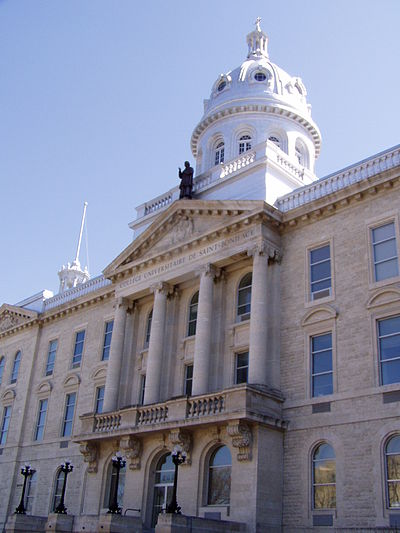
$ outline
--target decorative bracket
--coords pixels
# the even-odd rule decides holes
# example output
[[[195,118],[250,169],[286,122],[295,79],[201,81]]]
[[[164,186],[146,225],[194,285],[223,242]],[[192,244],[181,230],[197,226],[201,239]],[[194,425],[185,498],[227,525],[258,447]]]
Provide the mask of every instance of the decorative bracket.
[[[135,437],[131,436],[126,436],[121,438],[119,446],[121,450],[129,461],[129,466],[130,470],[139,470],[141,466],[142,445],[141,440]]]
[[[84,461],[88,463],[88,470],[87,468],[88,473],[96,473],[98,468],[98,449],[96,444],[92,442],[86,441],[81,443],[79,449],[81,454],[83,455]]]
[[[232,438],[232,445],[240,450],[237,455],[238,461],[244,461],[251,460],[252,456],[252,436],[251,429],[248,424],[242,421],[234,421],[229,423],[227,427],[227,431],[228,435]]]
[[[189,432],[178,428],[170,431],[169,435],[169,439],[172,446],[178,445],[182,447],[182,450],[186,452],[186,460],[182,465],[191,465],[192,436]]]

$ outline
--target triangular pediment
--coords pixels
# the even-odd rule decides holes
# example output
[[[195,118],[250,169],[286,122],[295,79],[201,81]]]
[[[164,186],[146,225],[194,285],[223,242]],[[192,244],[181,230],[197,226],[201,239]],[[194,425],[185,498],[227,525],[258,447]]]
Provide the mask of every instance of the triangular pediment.
[[[240,200],[214,201],[190,200],[181,200],[176,202],[160,214],[158,218],[113,261],[104,271],[105,277],[111,277],[117,273],[122,272],[137,264],[150,260],[164,254],[173,254],[175,250],[186,246],[193,241],[200,240],[213,233],[220,231],[258,213],[266,213],[270,211],[270,216],[276,216],[277,224],[279,218],[274,209],[261,201]]]
[[[0,308],[0,333],[13,328],[21,325],[24,323],[36,318],[38,316],[37,312],[30,310],[24,309],[20,307],[8,304],[3,304]]]

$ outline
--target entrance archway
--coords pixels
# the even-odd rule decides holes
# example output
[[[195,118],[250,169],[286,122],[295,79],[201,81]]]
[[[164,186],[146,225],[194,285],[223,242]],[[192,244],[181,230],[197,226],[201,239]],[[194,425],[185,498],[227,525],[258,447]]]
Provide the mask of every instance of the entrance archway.
[[[155,527],[157,520],[158,514],[164,510],[171,499],[173,489],[174,473],[175,468],[172,459],[171,452],[162,456],[159,460],[156,467],[155,476],[153,501],[152,516],[152,522],[151,526]]]

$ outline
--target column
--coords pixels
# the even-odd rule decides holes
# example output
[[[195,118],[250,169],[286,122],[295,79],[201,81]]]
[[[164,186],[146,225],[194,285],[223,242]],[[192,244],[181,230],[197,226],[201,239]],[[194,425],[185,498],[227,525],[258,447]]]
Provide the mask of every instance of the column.
[[[253,256],[253,271],[252,280],[251,303],[250,331],[249,340],[249,368],[248,383],[267,385],[267,361],[268,355],[267,351],[268,333],[268,310],[270,302],[268,302],[268,285],[267,281],[268,261],[268,254],[264,247],[260,246],[255,249],[251,252]]]
[[[147,360],[146,381],[144,399],[144,404],[157,403],[159,400],[163,353],[167,297],[170,287],[164,283],[160,283],[150,289],[154,292],[154,304]]]
[[[112,336],[109,359],[108,363],[105,390],[105,394],[103,408],[103,412],[108,412],[115,411],[118,407],[118,396],[120,381],[120,375],[122,363],[126,318],[128,303],[125,299],[119,298],[115,304],[115,312]]]
[[[197,395],[208,393],[208,384],[210,359],[212,324],[213,298],[213,291],[214,279],[217,274],[217,269],[208,263],[201,272],[200,277],[199,299],[196,328],[196,333],[194,355],[193,379],[192,394]]]

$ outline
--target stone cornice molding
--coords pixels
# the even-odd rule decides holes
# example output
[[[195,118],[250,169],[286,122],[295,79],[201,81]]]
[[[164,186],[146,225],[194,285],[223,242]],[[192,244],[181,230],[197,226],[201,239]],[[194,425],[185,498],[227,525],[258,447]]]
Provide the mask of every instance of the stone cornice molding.
[[[321,136],[318,128],[311,118],[285,106],[276,103],[272,105],[253,104],[233,105],[222,110],[217,111],[201,120],[194,130],[191,139],[191,149],[195,158],[197,155],[197,144],[200,136],[210,125],[226,117],[246,113],[258,113],[274,115],[275,113],[288,118],[299,124],[308,131],[312,138],[315,146],[315,158],[319,156],[321,145]]]

